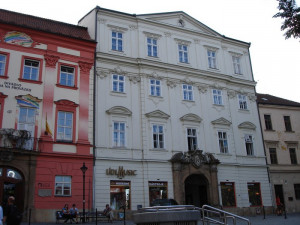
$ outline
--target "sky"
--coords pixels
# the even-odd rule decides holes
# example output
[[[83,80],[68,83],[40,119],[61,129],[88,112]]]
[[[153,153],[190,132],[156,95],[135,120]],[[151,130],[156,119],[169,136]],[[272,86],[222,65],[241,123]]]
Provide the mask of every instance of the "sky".
[[[221,34],[231,38],[251,43],[250,54],[254,78],[257,83],[256,88],[256,92],[273,95],[293,101],[300,102],[300,58],[300,39],[285,39],[284,32],[280,30],[283,20],[279,18],[272,18],[278,11],[277,7],[279,3],[275,0],[171,0],[93,0],[21,0],[7,1],[1,0],[0,8],[8,10],[45,18],[59,21],[76,25],[80,19],[97,6],[104,8],[132,14],[160,13],[161,12],[182,11]],[[300,0],[296,0],[297,5],[300,6]]]

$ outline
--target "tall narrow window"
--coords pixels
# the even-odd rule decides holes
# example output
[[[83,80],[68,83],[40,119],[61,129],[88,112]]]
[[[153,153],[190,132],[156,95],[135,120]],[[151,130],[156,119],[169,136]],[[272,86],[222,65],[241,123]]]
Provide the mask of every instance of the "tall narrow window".
[[[217,69],[215,68],[217,68],[216,65],[216,51],[208,50],[207,49],[208,62],[209,68]]]
[[[125,123],[123,122],[114,122],[113,127],[114,128],[113,133],[113,146],[116,147],[125,147]]]
[[[160,80],[150,79],[150,95],[155,96],[161,96],[161,82]]]
[[[125,82],[125,77],[122,75],[117,75],[115,74],[112,76],[113,80],[112,87],[113,91],[118,92],[122,92],[123,94],[124,90]]]
[[[228,153],[228,146],[227,133],[225,132],[218,132],[219,145],[220,153]]]
[[[156,149],[163,149],[164,147],[164,137],[163,126],[161,125],[156,125],[156,124],[152,126],[153,144],[153,148]]]
[[[24,79],[37,81],[39,78],[39,61],[32,60],[26,59],[25,58],[23,69],[23,73],[22,78]]]
[[[246,109],[248,109],[247,102],[247,97],[245,95],[239,94],[238,93],[239,108],[240,109],[248,110]]]
[[[123,51],[123,34],[120,32],[112,31],[112,50],[119,51]]]
[[[294,148],[289,148],[290,158],[291,160],[291,164],[297,164],[297,160],[296,149]]]
[[[238,75],[242,74],[240,62],[240,57],[236,56],[232,56],[234,71],[235,74],[240,74]]]
[[[232,182],[221,182],[221,189],[222,203],[223,207],[232,207],[236,206],[235,191],[234,183]]]
[[[248,156],[250,156],[254,155],[253,144],[253,139],[252,135],[245,135],[245,142],[246,152]]]
[[[180,44],[178,45],[179,57],[179,61],[183,63],[188,63],[188,49],[187,45]]]
[[[295,196],[296,200],[300,200],[300,184],[294,184],[294,186]]]
[[[147,40],[147,46],[148,56],[157,57],[157,39],[148,37]]]
[[[192,128],[187,128],[187,133],[188,149],[190,151],[197,150],[198,145],[197,142],[197,138],[196,129]]]
[[[0,76],[5,76],[5,74],[6,70],[5,72],[6,66],[6,55],[0,54]]]
[[[61,66],[60,75],[60,79],[59,84],[62,85],[72,87],[74,87],[74,83],[75,77],[74,72],[74,68],[65,66]]]
[[[213,103],[217,105],[223,105],[222,96],[222,92],[221,90],[213,89]]]
[[[291,121],[290,120],[290,116],[284,116],[284,120],[285,126],[286,131],[292,131]]]
[[[273,130],[272,127],[271,115],[264,115],[265,124],[266,130]]]
[[[59,141],[64,141],[71,142],[73,137],[73,113],[69,112],[60,111],[58,112],[57,129],[57,135],[56,139]]]
[[[249,183],[247,184],[248,188],[248,194],[249,198],[250,206],[260,206],[262,205],[261,196],[260,183]]]
[[[55,195],[58,196],[71,196],[71,176],[55,176]]]
[[[271,164],[278,164],[277,155],[276,148],[269,148],[270,158],[270,160]]]
[[[24,107],[20,107],[19,112],[18,130],[25,130],[29,132],[31,136],[31,138],[25,142],[22,146],[17,146],[24,149],[31,150],[33,149],[34,132],[35,126],[35,121],[36,109],[34,108]]]
[[[192,85],[183,84],[182,86],[183,90],[183,98],[184,100],[193,101],[193,89]]]

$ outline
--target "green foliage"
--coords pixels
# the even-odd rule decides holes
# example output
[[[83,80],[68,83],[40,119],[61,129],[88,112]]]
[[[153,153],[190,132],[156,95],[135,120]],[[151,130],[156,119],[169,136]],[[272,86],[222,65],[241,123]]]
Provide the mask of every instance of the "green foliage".
[[[286,31],[284,35],[286,39],[293,37],[296,38],[300,38],[300,7],[297,7],[295,0],[277,0],[279,3],[278,7],[279,11],[279,12],[272,17],[276,17],[275,18],[279,17],[283,19],[284,19],[284,21],[281,27],[282,32],[284,30]]]

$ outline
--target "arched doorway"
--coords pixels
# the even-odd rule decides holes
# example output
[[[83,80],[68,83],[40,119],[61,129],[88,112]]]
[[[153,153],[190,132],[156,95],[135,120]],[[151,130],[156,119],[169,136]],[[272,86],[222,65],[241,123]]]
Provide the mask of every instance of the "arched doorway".
[[[207,204],[208,204],[208,182],[205,176],[200,174],[193,174],[189,176],[188,176],[185,181],[185,201],[187,205],[194,205],[198,207],[202,207],[202,205]]]
[[[5,167],[0,168],[0,199],[2,203],[3,206],[5,206],[7,202],[8,197],[10,196],[14,196],[16,200],[15,205],[22,211],[23,211],[24,205],[24,177],[21,172],[13,168]]]

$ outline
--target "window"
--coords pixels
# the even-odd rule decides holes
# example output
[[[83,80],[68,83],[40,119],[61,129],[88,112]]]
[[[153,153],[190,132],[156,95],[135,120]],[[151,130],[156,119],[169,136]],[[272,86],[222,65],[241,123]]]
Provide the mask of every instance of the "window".
[[[123,51],[123,33],[114,31],[112,31],[112,50],[119,51]]]
[[[236,206],[235,191],[234,183],[232,182],[221,182],[221,189],[222,203],[223,207],[234,207]]]
[[[193,89],[192,85],[183,84],[182,86],[183,90],[183,98],[184,100],[193,101]]]
[[[112,84],[113,91],[118,92],[124,93],[125,79],[126,78],[122,75],[118,75],[114,74],[113,76],[112,74],[113,80],[113,86]]]
[[[271,115],[264,115],[265,124],[266,130],[273,130],[272,127]]]
[[[240,57],[236,56],[232,56],[234,71],[235,74],[242,74],[241,69],[240,61]]]
[[[192,128],[187,128],[187,134],[188,150],[191,151],[196,150],[197,148],[197,138],[196,129]]]
[[[24,107],[20,107],[19,111],[18,130],[25,130],[29,132],[31,136],[31,138],[25,142],[22,146],[18,146],[23,149],[32,150],[33,148],[33,142],[35,126],[35,121],[36,109],[34,108]]]
[[[156,149],[163,149],[164,147],[164,135],[163,126],[161,125],[153,125],[152,127],[153,143],[153,148]]]
[[[167,191],[168,187],[167,182],[150,181],[148,182],[149,186],[149,202],[151,206],[151,203],[156,199],[167,199],[168,197]]]
[[[218,132],[219,146],[221,154],[222,153],[228,153],[228,146],[227,133],[225,132]]]
[[[222,96],[222,92],[221,90],[213,89],[213,103],[217,105],[223,105]]]
[[[277,155],[276,148],[269,148],[270,158],[270,160],[271,164],[278,164]]]
[[[296,200],[300,200],[300,184],[294,184],[295,196]]]
[[[61,85],[73,87],[75,86],[74,79],[75,81],[75,72],[74,74],[75,69],[71,67],[63,66],[61,66],[60,69],[60,77],[59,84]]]
[[[24,61],[23,72],[22,78],[27,80],[31,80],[38,81],[39,79],[39,68],[40,62],[38,61],[29,59],[25,59]]]
[[[114,122],[113,127],[113,146],[116,147],[125,147],[125,123],[123,122]]]
[[[216,69],[217,68],[216,65],[216,51],[211,50],[207,50],[208,62],[209,69],[210,68]]]
[[[291,164],[297,164],[297,160],[296,149],[294,148],[289,148],[290,158],[291,160]]]
[[[71,196],[71,176],[55,176],[55,195],[60,196]]]
[[[151,79],[150,82],[150,95],[155,96],[161,96],[161,81],[159,80]]]
[[[239,94],[238,93],[239,108],[240,109],[246,110],[248,109],[247,104],[247,97],[245,95]]]
[[[188,63],[188,49],[187,45],[180,44],[178,45],[179,57],[179,62],[186,63]]]
[[[66,112],[60,111],[58,112],[57,127],[57,135],[56,139],[60,141],[66,141],[71,142],[73,138],[72,136],[73,132],[73,113],[71,112]]]
[[[124,207],[125,205],[126,209],[130,209],[131,204],[130,187],[130,181],[120,181],[116,180],[118,181],[110,181],[110,204],[111,208],[115,210],[119,210],[123,205]]]
[[[261,206],[262,204],[261,198],[260,183],[247,183],[248,189],[248,194],[249,198],[250,206]]]
[[[290,116],[284,116],[284,120],[286,131],[292,131],[291,121],[290,120]]]
[[[248,156],[254,155],[253,144],[253,140],[252,135],[245,135],[245,140],[246,152]]]
[[[157,39],[148,37],[147,40],[147,44],[148,56],[157,57]]]
[[[0,76],[5,76],[6,72],[6,57],[7,59],[6,55],[2,54],[0,54]]]

